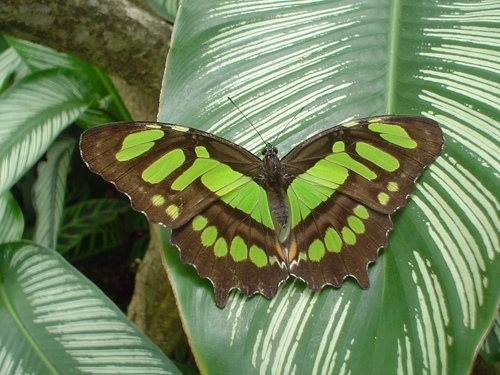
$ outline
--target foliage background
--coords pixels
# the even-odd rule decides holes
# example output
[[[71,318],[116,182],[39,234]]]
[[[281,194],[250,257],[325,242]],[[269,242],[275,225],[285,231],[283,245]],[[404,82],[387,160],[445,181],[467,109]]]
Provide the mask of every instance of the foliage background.
[[[163,83],[160,120],[196,127],[227,137],[256,152],[262,145],[225,97],[231,95],[267,138],[271,141],[298,109],[306,104],[306,111],[276,140],[282,152],[313,134],[344,120],[378,114],[395,113],[422,114],[441,123],[447,139],[444,153],[425,173],[407,207],[392,216],[395,223],[389,246],[370,269],[371,290],[362,292],[354,282],[348,280],[340,290],[329,288],[314,295],[298,281],[289,281],[271,302],[258,295],[245,300],[236,292],[224,311],[215,307],[211,283],[198,277],[192,267],[180,264],[177,250],[168,247],[168,231],[163,230],[164,255],[183,321],[200,370],[205,373],[366,373],[367,368],[373,373],[468,373],[476,347],[493,318],[499,295],[498,115],[499,37],[496,26],[500,11],[495,2],[468,2],[310,1],[245,1],[182,1]],[[82,173],[73,150],[80,130],[99,123],[131,119],[110,81],[102,71],[69,56],[60,55],[28,43],[5,38],[0,57],[0,171],[0,234],[3,244],[0,250],[0,322],[9,329],[0,336],[3,355],[0,368],[38,373],[99,372],[101,367],[145,373],[177,371],[157,349],[90,283],[53,251],[57,249],[69,259],[114,245],[120,239],[117,217],[125,205],[107,200],[93,200],[87,191],[66,189],[68,165],[73,176]],[[33,211],[19,208],[20,197],[33,196]],[[48,151],[35,174],[32,166]],[[36,240],[36,245],[17,241],[22,237]],[[145,28],[157,22],[138,22]]]

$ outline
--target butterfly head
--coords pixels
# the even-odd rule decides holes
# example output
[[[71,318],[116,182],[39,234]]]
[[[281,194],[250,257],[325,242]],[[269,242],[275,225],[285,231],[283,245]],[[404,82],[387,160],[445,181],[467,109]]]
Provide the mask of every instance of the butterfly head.
[[[277,157],[278,151],[277,147],[276,147],[271,144],[266,142],[265,146],[262,148],[261,153],[262,154],[264,158],[273,158]]]

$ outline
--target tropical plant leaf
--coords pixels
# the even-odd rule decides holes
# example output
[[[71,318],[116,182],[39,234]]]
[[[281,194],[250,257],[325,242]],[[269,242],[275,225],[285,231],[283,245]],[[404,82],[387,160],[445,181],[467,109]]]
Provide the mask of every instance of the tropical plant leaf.
[[[0,197],[0,244],[12,241],[20,240],[24,229],[24,222],[22,213],[20,208],[16,201],[10,192],[5,192]]]
[[[0,91],[3,91],[7,84],[9,80],[21,63],[21,60],[17,54],[12,48],[8,48],[0,54]]]
[[[102,374],[106,373],[165,374],[181,374],[163,353],[138,330],[116,306],[93,284],[70,265],[56,252],[30,243],[17,242],[0,246],[0,323],[2,327],[2,334],[0,338],[0,367],[3,373],[44,374]]]
[[[88,235],[82,237],[76,245],[63,254],[68,261],[74,262],[98,253],[118,246],[125,243],[126,239],[124,227],[120,218],[116,217],[115,219],[101,224],[93,229]]]
[[[148,0],[148,3],[154,10],[157,13],[164,19],[173,24],[175,17],[179,4],[179,0]]]
[[[66,208],[64,211],[63,220],[61,225],[57,242],[57,250],[63,255],[72,248],[76,246],[81,242],[83,238],[91,234],[96,231],[102,231],[102,225],[110,222],[116,219],[117,215],[128,210],[130,206],[125,202],[120,200],[98,199],[93,199],[82,202]]]
[[[47,149],[62,130],[74,121],[78,121],[89,127],[101,121],[114,119],[116,115],[130,118],[109,78],[99,70],[75,58],[32,43],[5,37],[10,46],[6,51],[10,55],[4,56],[1,74],[9,78],[15,70],[14,84],[0,96],[0,116],[2,120],[2,126],[0,130],[0,143],[2,147],[0,154],[0,163],[3,173],[0,179],[0,190],[4,191],[21,178]],[[38,202],[48,208],[48,204],[57,203],[61,208],[62,200],[48,201],[43,199]],[[43,215],[43,225],[58,224],[49,220]],[[60,192],[46,190],[45,194],[54,194],[61,197]],[[52,227],[52,243],[57,232],[57,227]],[[27,206],[31,200],[25,195]],[[37,241],[41,234],[37,232]],[[23,74],[17,74],[23,69]],[[95,116],[98,111],[101,115]]]
[[[178,250],[168,246],[168,231],[164,229],[165,261],[191,345],[202,373],[230,373],[363,374],[410,373],[468,374],[477,345],[492,320],[500,294],[499,231],[499,178],[493,171],[499,170],[499,92],[495,89],[500,71],[496,58],[500,37],[495,28],[495,11],[485,3],[386,2],[318,1],[269,1],[254,3],[184,0],[178,12],[162,93],[159,120],[201,129],[232,140],[257,154],[263,142],[227,99],[230,95],[259,130],[264,139],[277,145],[283,155],[294,145],[320,131],[347,120],[381,114],[419,114],[440,122],[446,136],[445,152],[424,174],[407,206],[392,217],[395,227],[389,238],[389,245],[369,271],[372,286],[365,292],[350,279],[340,289],[328,288],[313,294],[299,281],[287,282],[271,302],[259,295],[246,299],[236,292],[223,311],[215,306],[211,283],[200,279],[192,267],[180,264]],[[303,105],[307,108],[284,130],[284,126]]]
[[[96,111],[97,108],[87,108],[85,112],[78,118],[78,122],[86,128],[103,122],[100,121],[113,121],[117,119],[130,119],[130,115],[127,110],[113,84],[109,77],[99,69],[73,56],[58,52],[46,47],[22,40],[5,37],[8,43],[31,73],[49,70],[53,68],[59,68],[68,69],[79,73],[80,76],[85,77],[95,95],[94,99],[99,101],[99,111]]]
[[[15,83],[0,96],[0,116],[2,123],[0,130],[0,167],[2,174],[0,181],[0,192],[6,191],[42,156],[61,131],[75,120],[90,104],[96,98],[88,82],[74,71],[55,69],[31,74]]]
[[[31,72],[49,70],[55,67],[59,67],[65,69],[81,71],[87,69],[94,69],[90,64],[83,62],[77,58],[63,53],[57,52],[47,47],[23,40],[5,37],[6,40],[11,47],[16,53],[19,58],[29,67]]]
[[[78,120],[76,122],[83,128],[89,128],[97,124],[112,122],[116,121],[116,118],[112,116],[108,113],[104,112],[100,109],[96,109],[88,108],[83,114],[79,116]]]
[[[71,139],[62,140],[54,142],[47,153],[47,161],[41,162],[38,166],[38,177],[33,188],[33,202],[37,217],[35,233],[33,239],[38,244],[51,248],[55,248],[59,227],[63,212],[66,183],[66,179],[71,156],[76,142]]]
[[[492,325],[488,334],[485,338],[481,347],[480,352],[481,356],[490,362],[500,362],[500,314],[497,310],[497,315],[496,315]]]

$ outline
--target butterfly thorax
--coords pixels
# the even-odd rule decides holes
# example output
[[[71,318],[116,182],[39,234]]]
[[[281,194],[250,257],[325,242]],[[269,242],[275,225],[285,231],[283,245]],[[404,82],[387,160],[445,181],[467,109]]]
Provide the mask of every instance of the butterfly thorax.
[[[279,226],[275,229],[280,232],[287,227],[289,214],[289,207],[285,187],[285,182],[284,177],[286,174],[285,168],[278,156],[278,149],[270,144],[266,144],[262,151],[263,158],[261,172],[261,177],[263,184],[268,196],[268,201],[271,213],[275,222]]]

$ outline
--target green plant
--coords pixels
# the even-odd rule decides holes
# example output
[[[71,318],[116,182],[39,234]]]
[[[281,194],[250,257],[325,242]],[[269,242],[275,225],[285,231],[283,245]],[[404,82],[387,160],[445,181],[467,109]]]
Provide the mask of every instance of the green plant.
[[[439,121],[446,135],[446,145],[442,156],[425,173],[407,207],[392,217],[396,227],[389,237],[389,244],[369,271],[372,286],[366,292],[348,280],[341,289],[327,288],[320,293],[310,293],[300,281],[286,283],[271,302],[258,295],[247,299],[236,293],[223,311],[215,306],[211,284],[199,278],[193,268],[180,263],[177,249],[168,246],[168,230],[161,230],[165,261],[188,337],[201,372],[209,374],[244,373],[400,373],[467,374],[477,346],[493,318],[499,295],[498,143],[498,46],[494,21],[499,9],[484,3],[393,2],[273,1],[246,4],[215,1],[183,1],[176,22],[160,103],[160,120],[207,130],[234,141],[255,152],[263,146],[225,97],[233,97],[267,140],[274,140],[292,114],[305,104],[306,110],[277,140],[282,152],[314,133],[348,119],[387,113],[424,115]],[[56,138],[50,108],[73,104],[58,116],[66,126],[92,107],[94,115],[105,116],[94,123],[113,121],[106,113],[112,112],[115,118],[128,119],[111,87],[101,92],[91,85],[95,75],[76,74],[66,65],[34,73],[15,83],[0,98],[0,120],[15,118],[30,135],[29,119],[49,117],[34,126],[44,140],[23,166],[0,169],[10,171],[0,182],[6,192],[39,158]],[[35,80],[51,83],[59,77],[63,79],[55,92],[69,93],[64,101],[39,104],[40,111],[22,118],[29,111],[19,106],[13,89],[37,93]],[[11,195],[4,193],[8,227],[7,241],[18,239],[23,219]],[[15,250],[38,247],[6,244],[2,253],[13,259]],[[9,268],[1,267],[4,285]],[[54,215],[50,239],[59,219]],[[0,164],[13,159],[0,154]],[[105,104],[117,106],[114,113]],[[19,285],[14,276],[9,285]]]
[[[97,69],[81,61],[26,42],[5,38],[6,45],[0,57],[3,91],[0,97],[0,163],[2,172],[0,202],[0,321],[2,327],[0,345],[4,354],[1,363],[2,373],[25,373],[48,374],[81,372],[132,371],[139,373],[180,373],[158,348],[152,344],[100,290],[71,266],[56,250],[71,260],[117,245],[121,242],[118,214],[129,208],[125,201],[103,199],[86,199],[89,195],[85,182],[66,190],[66,178],[70,162],[74,177],[83,164],[71,156],[77,145],[77,135],[67,127],[75,122],[83,128],[119,118],[130,118],[108,77]],[[22,212],[17,201],[24,201]],[[33,168],[38,163],[36,178]],[[46,160],[38,160],[46,152]]]

